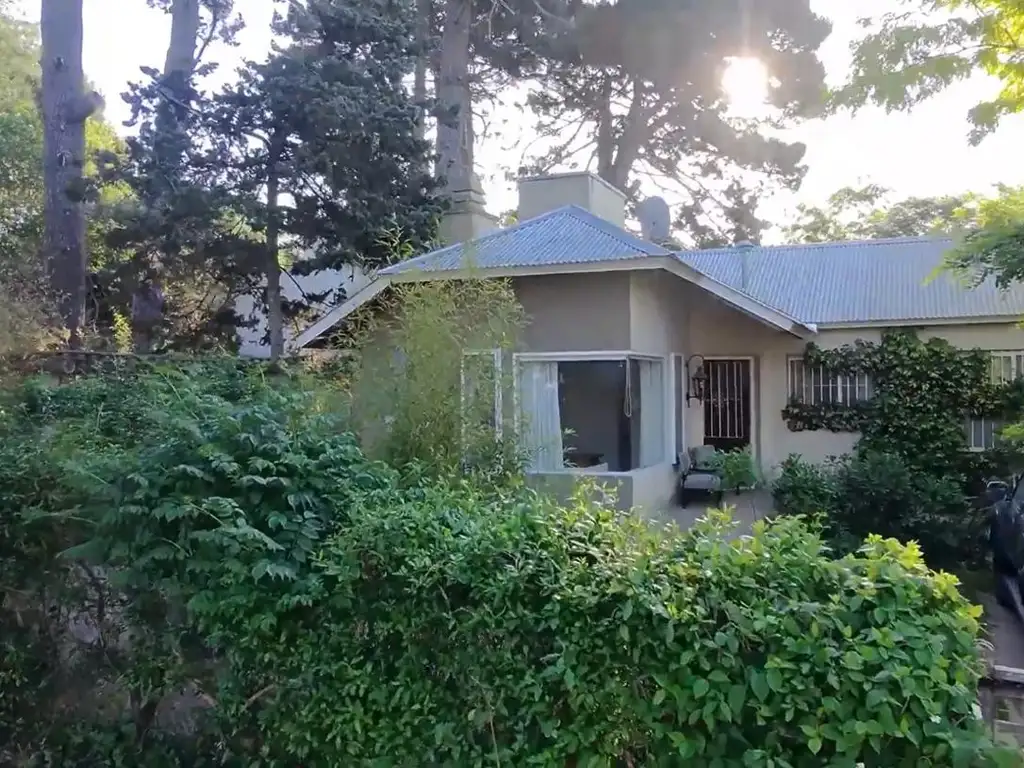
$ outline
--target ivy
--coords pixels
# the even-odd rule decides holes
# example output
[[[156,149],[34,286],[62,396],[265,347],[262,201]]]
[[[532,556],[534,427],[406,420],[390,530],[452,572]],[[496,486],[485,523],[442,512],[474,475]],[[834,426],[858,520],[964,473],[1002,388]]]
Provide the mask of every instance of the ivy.
[[[819,366],[834,374],[868,374],[873,390],[870,400],[848,404],[813,404],[791,401],[781,413],[790,431],[817,430],[861,433],[860,449],[897,454],[912,467],[935,474],[961,474],[965,480],[977,470],[999,465],[1003,454],[998,450],[983,458],[967,455],[964,422],[969,416],[1003,420],[1017,418],[1024,409],[1024,382],[1017,380],[1002,385],[991,382],[991,353],[980,349],[962,350],[937,337],[924,341],[908,330],[886,332],[879,343],[861,341],[833,349],[823,349],[809,342],[803,355],[807,366]]]

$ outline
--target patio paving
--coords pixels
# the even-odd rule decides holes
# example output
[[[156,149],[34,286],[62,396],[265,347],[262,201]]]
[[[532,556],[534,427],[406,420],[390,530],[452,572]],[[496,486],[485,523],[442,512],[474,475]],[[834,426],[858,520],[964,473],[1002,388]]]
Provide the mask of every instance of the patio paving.
[[[1015,616],[1000,605],[992,594],[984,593],[976,597],[985,610],[982,618],[987,630],[987,641],[992,644],[992,649],[986,649],[990,662],[998,666],[1020,670],[1024,669],[1024,626]]]
[[[723,499],[722,505],[733,508],[733,518],[740,523],[736,532],[740,536],[751,532],[754,521],[769,517],[773,506],[769,489],[758,489],[738,494],[727,494]],[[718,506],[711,498],[704,500],[696,500],[684,507],[676,505],[662,512],[659,519],[673,523],[683,530],[690,528],[696,521],[704,517],[707,511]]]

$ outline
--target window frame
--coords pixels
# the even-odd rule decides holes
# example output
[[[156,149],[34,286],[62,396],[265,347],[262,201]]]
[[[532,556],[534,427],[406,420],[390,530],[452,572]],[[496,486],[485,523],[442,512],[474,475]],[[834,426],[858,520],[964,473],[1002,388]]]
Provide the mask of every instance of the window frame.
[[[965,425],[967,452],[981,453],[994,449],[996,433],[1006,425],[999,419],[968,417]],[[1011,381],[1024,377],[1024,350],[1001,350],[988,350],[990,361],[990,381],[997,384]],[[983,441],[986,433],[985,424],[990,422],[993,424],[993,446],[979,445],[974,442],[974,428],[976,424],[982,424]],[[996,361],[1009,359],[1014,375],[1009,379],[996,375]]]
[[[828,378],[824,375],[826,370],[824,366],[808,366],[803,355],[788,355],[787,360],[787,404],[794,402],[811,406],[834,405],[850,407],[856,404],[870,401],[874,396],[874,386],[870,374],[865,371],[849,373],[832,373]],[[801,392],[799,397],[795,397],[795,364],[802,366],[805,378],[812,371],[818,371],[821,375],[822,384],[818,389],[819,394],[825,391],[825,382],[828,381],[828,387],[838,393],[846,393],[852,396],[848,399],[841,398],[831,400],[815,399],[812,385],[810,401],[806,400]],[[857,397],[863,383],[863,396]]]
[[[575,362],[626,362],[628,375],[628,362],[634,359],[660,362],[662,367],[663,411],[674,410],[674,402],[669,389],[671,374],[670,356],[640,353],[629,350],[595,350],[590,351],[538,352],[517,352],[512,355],[513,377],[513,425],[517,435],[521,429],[520,396],[520,383],[523,363],[538,362],[570,363]],[[632,470],[599,472],[588,472],[584,469],[563,468],[562,470],[526,470],[527,474],[585,474],[605,476],[629,476],[646,468],[638,468]],[[661,463],[674,462],[671,445],[668,440],[672,439],[672,429],[663,429],[663,455]]]
[[[503,351],[499,348],[484,350],[469,349],[462,352],[460,363],[460,407],[461,415],[466,414],[468,394],[467,390],[466,357],[473,357],[490,356],[494,366],[494,423],[495,437],[500,440],[503,436],[503,398],[502,375]]]

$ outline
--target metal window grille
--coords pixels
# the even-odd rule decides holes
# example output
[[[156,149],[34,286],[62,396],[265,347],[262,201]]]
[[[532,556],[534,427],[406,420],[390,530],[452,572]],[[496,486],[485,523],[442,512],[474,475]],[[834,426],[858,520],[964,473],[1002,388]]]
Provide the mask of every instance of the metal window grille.
[[[866,372],[848,373],[837,373],[829,371],[821,366],[807,366],[802,358],[789,358],[789,400],[812,405],[834,404],[839,405],[850,405],[870,399],[873,393],[871,378]]]
[[[986,418],[968,418],[965,427],[969,449],[975,451],[983,451],[995,447],[999,432],[1006,426],[1006,422],[1002,420]],[[1002,384],[1024,376],[1024,351],[996,351],[991,353],[991,379],[993,383]]]

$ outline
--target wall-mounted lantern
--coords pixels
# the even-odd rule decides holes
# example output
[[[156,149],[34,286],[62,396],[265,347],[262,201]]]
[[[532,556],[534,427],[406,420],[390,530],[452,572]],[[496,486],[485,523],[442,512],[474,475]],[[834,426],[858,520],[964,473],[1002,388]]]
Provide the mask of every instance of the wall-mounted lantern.
[[[706,385],[708,379],[704,364],[704,357],[698,354],[694,354],[687,358],[685,364],[687,386],[686,395],[686,403],[688,407],[692,399],[702,403],[706,394]]]

